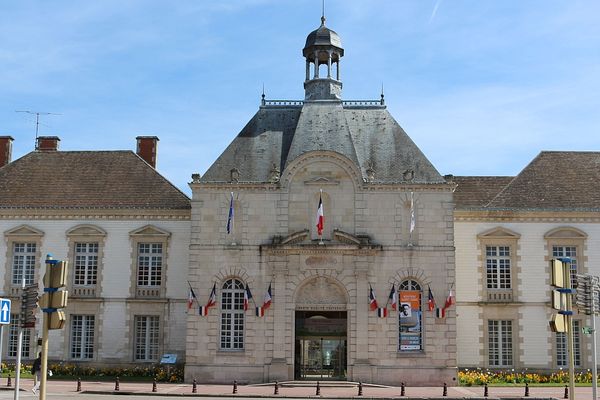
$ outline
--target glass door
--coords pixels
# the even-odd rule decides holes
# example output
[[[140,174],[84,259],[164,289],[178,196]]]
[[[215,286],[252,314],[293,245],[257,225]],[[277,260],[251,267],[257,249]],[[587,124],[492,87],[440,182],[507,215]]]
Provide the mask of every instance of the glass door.
[[[333,337],[319,338],[310,337],[308,338],[298,338],[296,345],[297,352],[296,375],[298,379],[314,380],[335,379],[346,379],[346,338]]]

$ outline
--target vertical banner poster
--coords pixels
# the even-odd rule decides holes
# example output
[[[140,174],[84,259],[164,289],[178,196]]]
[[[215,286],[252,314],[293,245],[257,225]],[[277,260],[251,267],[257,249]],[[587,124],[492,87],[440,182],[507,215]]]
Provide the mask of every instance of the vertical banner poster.
[[[398,313],[399,317],[400,333],[400,350],[422,350],[421,303],[421,291],[399,291],[399,302],[401,306]]]

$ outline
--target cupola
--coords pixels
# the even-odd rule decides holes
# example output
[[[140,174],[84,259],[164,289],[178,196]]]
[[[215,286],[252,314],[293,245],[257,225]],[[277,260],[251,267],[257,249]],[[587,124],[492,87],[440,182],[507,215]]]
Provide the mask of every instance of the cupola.
[[[341,100],[341,94],[342,84],[340,78],[340,60],[344,53],[339,35],[334,31],[325,26],[325,16],[321,16],[321,24],[319,28],[310,33],[307,37],[305,46],[303,49],[303,55],[306,60],[306,78],[304,83],[305,93],[305,101],[328,100]],[[327,71],[326,76],[320,76],[319,65],[327,65]],[[333,64],[335,64],[335,76],[334,78]]]

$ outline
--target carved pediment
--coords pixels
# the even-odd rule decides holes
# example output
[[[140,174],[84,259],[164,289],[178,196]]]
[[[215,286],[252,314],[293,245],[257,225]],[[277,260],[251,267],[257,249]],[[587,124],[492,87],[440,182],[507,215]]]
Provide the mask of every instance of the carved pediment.
[[[303,241],[307,238],[310,230],[306,229],[301,231],[295,232],[285,237],[277,236],[273,238],[272,243],[273,244],[288,245],[298,243]]]
[[[492,229],[488,230],[477,235],[479,239],[480,238],[489,238],[493,239],[494,238],[515,239],[519,239],[521,235],[515,232],[503,227],[497,227]]]
[[[586,239],[588,234],[576,228],[570,227],[558,227],[547,232],[544,236],[545,239],[555,238],[556,239]]]
[[[143,227],[130,232],[131,237],[132,236],[147,236],[164,237],[168,237],[172,234],[169,232],[152,225],[147,225]]]
[[[72,228],[67,231],[67,236],[106,236],[106,231],[99,227],[93,225],[87,224],[81,224],[83,225],[78,225]]]
[[[4,236],[23,236],[40,237],[44,235],[44,232],[28,225],[21,225],[11,229],[4,232]]]
[[[338,285],[324,277],[317,277],[304,285],[300,288],[296,297],[296,303],[301,304],[346,304],[347,302],[346,296],[342,289]]]

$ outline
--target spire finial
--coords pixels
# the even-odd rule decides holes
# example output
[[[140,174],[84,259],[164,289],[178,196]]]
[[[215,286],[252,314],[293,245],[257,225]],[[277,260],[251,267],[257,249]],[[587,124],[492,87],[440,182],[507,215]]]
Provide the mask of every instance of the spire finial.
[[[324,26],[325,24],[325,19],[326,21],[325,14],[325,0],[322,0],[322,8],[321,25]]]
[[[262,93],[261,100],[261,104],[264,106],[266,104],[265,97],[265,86],[263,82]]]
[[[382,81],[381,90],[381,97],[380,104],[383,105],[385,104],[384,95],[384,85]]]

